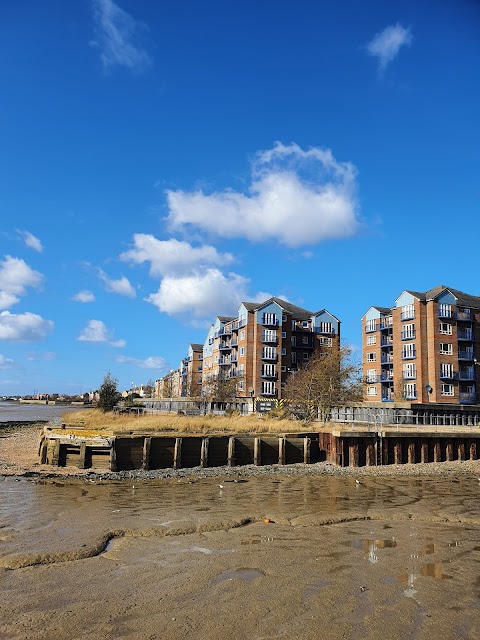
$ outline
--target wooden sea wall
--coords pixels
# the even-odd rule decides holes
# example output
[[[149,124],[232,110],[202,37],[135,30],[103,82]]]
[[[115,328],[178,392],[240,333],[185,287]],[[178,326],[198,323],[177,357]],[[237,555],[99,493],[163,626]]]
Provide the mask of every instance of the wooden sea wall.
[[[109,438],[85,438],[46,433],[42,437],[39,449],[40,463],[56,466],[74,466],[80,468],[107,469],[113,471],[146,470],[228,466],[286,464],[315,462],[319,460],[318,437],[273,437],[247,436],[175,437],[152,435],[140,435],[116,436]]]

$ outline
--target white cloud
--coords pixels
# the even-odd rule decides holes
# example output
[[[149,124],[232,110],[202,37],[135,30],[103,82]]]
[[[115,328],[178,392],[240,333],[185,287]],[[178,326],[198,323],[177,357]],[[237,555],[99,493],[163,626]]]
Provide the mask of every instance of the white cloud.
[[[135,20],[132,16],[122,9],[112,0],[92,0],[97,40],[92,43],[100,49],[102,65],[106,71],[115,66],[123,66],[131,70],[140,71],[149,67],[152,61],[145,49],[140,45],[141,31],[145,29],[145,25]]]
[[[95,298],[94,294],[90,291],[86,290],[82,290],[70,298],[74,301],[75,301],[83,303],[87,303],[94,302]]]
[[[21,314],[12,314],[8,311],[4,311],[0,313],[0,339],[16,341],[34,341],[44,339],[54,327],[54,321],[47,320],[36,314],[28,312]]]
[[[43,251],[43,246],[39,238],[35,237],[31,232],[24,230],[16,230],[22,237],[25,243],[25,245],[31,248],[40,253]]]
[[[106,290],[109,292],[116,293],[127,297],[134,298],[136,297],[136,292],[134,288],[126,277],[124,276],[116,280],[114,279],[110,279],[104,271],[98,268],[98,275],[105,285]]]
[[[205,245],[194,247],[187,242],[177,240],[173,238],[163,241],[155,238],[152,234],[139,234],[133,235],[133,248],[121,254],[119,259],[136,264],[150,262],[150,275],[157,276],[180,274],[184,274],[201,265],[224,265],[233,262],[233,256],[229,253],[220,254],[213,246]]]
[[[398,23],[387,27],[382,31],[376,34],[367,46],[367,50],[370,55],[377,58],[379,66],[379,70],[383,72],[389,63],[393,61],[402,47],[411,43],[412,39],[411,31]]]
[[[157,307],[160,311],[173,315],[182,315],[186,320],[191,313],[192,319],[207,318],[216,315],[227,315],[236,311],[240,302],[248,298],[247,293],[248,279],[237,274],[231,273],[226,276],[218,269],[212,268],[204,272],[180,277],[168,276],[162,280],[158,292],[150,295],[145,299]]]
[[[163,370],[167,368],[168,364],[164,358],[160,356],[151,356],[143,360],[137,358],[122,356],[118,356],[116,359],[118,363],[132,365],[143,369],[158,370]]]
[[[0,261],[0,309],[5,309],[19,302],[19,296],[26,295],[28,287],[38,288],[41,284],[43,280],[43,275],[34,270],[21,259],[12,257],[7,255],[3,261]]]
[[[127,344],[125,340],[119,340],[113,341],[111,337],[111,333],[103,322],[99,320],[91,319],[81,332],[78,338],[79,341],[101,343],[106,343],[113,347],[123,347]]]
[[[0,370],[4,370],[8,369],[15,368],[15,363],[12,359],[8,358],[1,354],[0,355]]]
[[[29,361],[52,361],[56,359],[56,353],[52,352],[30,352],[26,354],[26,359]]]
[[[173,229],[182,229],[191,226],[225,238],[243,237],[249,240],[268,242],[274,240],[291,247],[314,244],[327,239],[351,236],[359,227],[356,193],[356,168],[350,163],[338,162],[329,149],[313,148],[304,150],[294,143],[287,145],[277,142],[271,149],[258,153],[252,167],[251,184],[246,193],[230,190],[206,194],[200,190],[190,192],[166,190],[169,212],[168,221]]]

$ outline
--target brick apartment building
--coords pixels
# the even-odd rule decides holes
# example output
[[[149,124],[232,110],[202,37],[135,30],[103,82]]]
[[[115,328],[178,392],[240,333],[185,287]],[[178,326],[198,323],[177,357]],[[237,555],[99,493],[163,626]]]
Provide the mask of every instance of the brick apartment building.
[[[314,312],[298,307],[278,298],[271,298],[263,303],[243,302],[240,306],[236,317],[218,316],[209,331],[203,347],[203,369],[202,390],[206,396],[218,380],[236,379],[236,397],[247,397],[281,399],[282,389],[289,374],[309,359],[315,350],[324,347],[339,348],[340,320],[325,310]]]
[[[364,400],[372,402],[390,402],[478,404],[476,360],[480,361],[480,298],[440,285],[424,293],[409,291],[403,291],[392,308],[372,306],[362,318],[362,338],[363,372],[365,387]]]

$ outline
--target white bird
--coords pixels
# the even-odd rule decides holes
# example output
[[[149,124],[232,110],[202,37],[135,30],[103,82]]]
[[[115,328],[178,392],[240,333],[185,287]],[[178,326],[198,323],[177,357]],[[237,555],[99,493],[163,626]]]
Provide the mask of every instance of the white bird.
[[[360,484],[362,483],[358,480],[355,480],[356,484]]]
[[[222,489],[224,488],[224,485],[219,484],[218,486]]]

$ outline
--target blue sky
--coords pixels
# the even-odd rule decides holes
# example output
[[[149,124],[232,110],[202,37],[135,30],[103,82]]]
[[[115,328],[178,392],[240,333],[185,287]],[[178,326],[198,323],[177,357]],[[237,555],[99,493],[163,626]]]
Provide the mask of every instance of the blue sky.
[[[390,305],[403,289],[426,290],[442,283],[480,296],[475,238],[480,232],[480,109],[480,3],[472,0],[376,1],[204,1],[80,0],[76,2],[4,0],[0,7],[0,214],[0,394],[44,392],[78,393],[98,386],[109,369],[124,387],[154,379],[178,365],[190,342],[203,342],[208,323],[218,314],[235,314],[239,302],[277,295],[314,311],[325,307],[341,319],[343,339],[356,346],[361,344],[360,319],[371,304]]]

